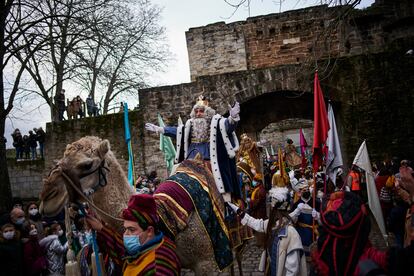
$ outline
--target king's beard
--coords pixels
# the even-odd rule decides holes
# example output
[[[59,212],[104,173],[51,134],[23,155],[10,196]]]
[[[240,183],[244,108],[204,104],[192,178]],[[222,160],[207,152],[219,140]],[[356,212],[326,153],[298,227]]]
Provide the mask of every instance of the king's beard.
[[[191,136],[197,140],[202,141],[208,141],[209,139],[209,127],[210,123],[208,119],[204,118],[193,118],[192,121],[192,125]]]

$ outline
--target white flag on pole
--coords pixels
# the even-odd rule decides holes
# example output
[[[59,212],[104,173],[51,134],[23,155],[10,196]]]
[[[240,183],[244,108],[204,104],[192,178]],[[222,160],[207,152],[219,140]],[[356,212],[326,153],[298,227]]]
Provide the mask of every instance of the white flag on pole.
[[[341,151],[336,125],[333,109],[331,103],[328,106],[328,119],[330,127],[328,134],[327,142],[326,144],[328,148],[328,154],[326,164],[326,173],[336,187],[336,178],[339,168],[343,166],[343,161]]]
[[[266,155],[266,160],[269,161],[270,159],[270,155],[266,146],[265,148],[264,146]]]
[[[366,185],[367,186],[368,202],[369,207],[377,223],[386,243],[387,243],[387,235],[383,216],[377,191],[375,184],[374,176],[371,165],[370,161],[365,140],[361,145],[354,159],[353,164],[357,166],[365,171]]]

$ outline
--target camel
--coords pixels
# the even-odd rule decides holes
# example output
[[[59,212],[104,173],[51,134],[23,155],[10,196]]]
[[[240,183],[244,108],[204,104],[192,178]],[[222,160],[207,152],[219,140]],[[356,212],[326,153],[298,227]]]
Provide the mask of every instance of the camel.
[[[122,223],[117,217],[126,206],[129,198],[134,192],[128,182],[124,172],[110,149],[109,140],[102,140],[98,137],[88,136],[67,145],[63,158],[58,161],[57,165],[50,173],[48,178],[44,179],[43,188],[40,197],[41,201],[40,210],[45,216],[53,216],[59,213],[66,204],[83,201],[86,195],[94,205],[93,207],[102,220],[111,225],[121,234]],[[216,266],[211,242],[207,236],[200,218],[194,210],[189,216],[186,228],[176,236],[177,253],[180,259],[182,268],[192,269],[197,275],[207,275]]]

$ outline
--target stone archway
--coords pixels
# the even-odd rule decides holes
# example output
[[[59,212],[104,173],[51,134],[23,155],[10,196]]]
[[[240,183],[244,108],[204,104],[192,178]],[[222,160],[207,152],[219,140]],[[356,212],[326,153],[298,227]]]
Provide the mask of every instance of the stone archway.
[[[311,120],[313,119],[313,94],[308,92],[282,91],[276,91],[278,92],[267,93],[248,100],[241,104],[241,120],[238,126],[238,132],[243,133],[255,133],[259,132],[271,123],[282,121],[287,119],[296,118]]]
[[[313,94],[308,92],[288,91],[277,91],[257,96],[241,103],[241,118],[237,130],[238,134],[246,133],[255,140],[265,140],[270,154],[272,154],[270,149],[277,151],[278,147],[284,147],[287,138],[293,139],[295,147],[299,147],[299,129],[303,129],[309,146],[311,146],[313,133]]]

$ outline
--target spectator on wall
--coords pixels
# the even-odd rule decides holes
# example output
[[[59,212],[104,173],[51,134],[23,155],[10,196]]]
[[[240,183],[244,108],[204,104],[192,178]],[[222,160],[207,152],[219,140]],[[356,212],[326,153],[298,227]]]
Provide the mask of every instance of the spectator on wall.
[[[16,160],[22,159],[23,157],[23,138],[19,129],[17,127],[14,132],[11,135],[13,139],[13,147],[15,147],[16,153]]]
[[[54,98],[56,107],[57,107],[58,113],[58,121],[62,121],[65,119],[63,114],[66,109],[65,100],[65,90],[63,89],[62,88],[61,92],[56,94]]]
[[[85,103],[84,102],[78,94],[75,99],[77,103],[77,104],[79,107],[78,114],[80,118],[81,118],[85,117],[84,106]]]
[[[36,137],[37,141],[39,144],[40,155],[42,160],[44,159],[44,148],[45,136],[46,134],[42,128],[43,127],[38,127],[40,128],[35,128],[33,129],[36,134]]]
[[[29,132],[28,144],[30,148],[31,156],[31,160],[36,160],[37,158],[37,137],[33,132],[31,129]]]
[[[23,147],[24,159],[30,159],[30,150],[29,141],[29,137],[28,135],[24,135],[23,138]]]

